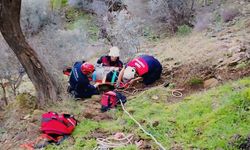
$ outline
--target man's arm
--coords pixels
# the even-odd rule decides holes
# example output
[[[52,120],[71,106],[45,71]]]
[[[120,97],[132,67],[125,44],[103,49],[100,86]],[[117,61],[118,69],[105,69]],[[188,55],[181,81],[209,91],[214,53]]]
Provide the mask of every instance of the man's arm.
[[[120,82],[121,82],[124,74],[125,66],[123,66],[122,70],[120,72],[116,83],[116,87],[119,87],[120,86]]]
[[[138,78],[133,79],[128,82],[128,85],[131,85],[138,81],[142,80],[144,78],[140,77],[136,77]]]

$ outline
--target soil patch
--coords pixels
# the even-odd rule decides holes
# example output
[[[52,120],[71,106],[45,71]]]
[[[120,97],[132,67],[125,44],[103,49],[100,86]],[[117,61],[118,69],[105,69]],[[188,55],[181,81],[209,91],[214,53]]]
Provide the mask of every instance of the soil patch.
[[[99,99],[91,100],[93,99],[87,100],[83,102],[85,107],[84,108],[84,109],[81,115],[85,118],[97,121],[108,120],[112,120],[113,118],[107,113],[103,113],[99,110],[101,109],[100,98]]]

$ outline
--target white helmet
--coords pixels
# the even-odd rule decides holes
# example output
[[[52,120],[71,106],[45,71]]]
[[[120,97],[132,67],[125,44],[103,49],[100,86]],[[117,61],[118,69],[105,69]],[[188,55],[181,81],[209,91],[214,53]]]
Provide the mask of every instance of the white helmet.
[[[118,47],[115,46],[110,48],[109,56],[115,57],[119,57],[120,55],[120,51]]]
[[[125,82],[134,78],[135,76],[136,71],[134,67],[131,67],[130,66],[126,67],[126,69],[124,71],[123,79]]]

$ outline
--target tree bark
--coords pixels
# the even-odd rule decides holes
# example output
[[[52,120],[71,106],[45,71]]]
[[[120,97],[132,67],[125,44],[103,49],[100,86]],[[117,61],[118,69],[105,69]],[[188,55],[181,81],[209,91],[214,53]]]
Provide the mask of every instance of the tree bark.
[[[4,101],[6,107],[8,104],[8,102],[6,94],[6,87],[3,82],[1,83],[0,84],[0,85],[3,91],[3,95],[1,99]]]
[[[46,105],[47,103],[57,101],[59,93],[59,89],[55,80],[49,73],[39,59],[37,54],[29,45],[26,41],[21,29],[20,20],[21,0],[0,0],[0,30],[4,38],[17,57],[20,62],[23,66],[28,76],[34,85],[37,92],[37,96],[38,100],[40,106]]]

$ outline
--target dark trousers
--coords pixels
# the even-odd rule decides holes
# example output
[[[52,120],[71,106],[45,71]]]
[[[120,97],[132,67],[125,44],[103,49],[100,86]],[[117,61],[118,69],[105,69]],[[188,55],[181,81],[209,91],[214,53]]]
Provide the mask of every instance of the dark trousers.
[[[68,88],[68,93],[69,93],[75,98],[89,98],[93,95],[99,95],[99,91],[95,88],[93,87],[94,88],[82,89],[73,89],[70,85]]]
[[[162,66],[160,64],[156,66],[147,73],[141,77],[143,77],[143,83],[146,85],[152,84],[153,83],[161,77],[162,70]]]

